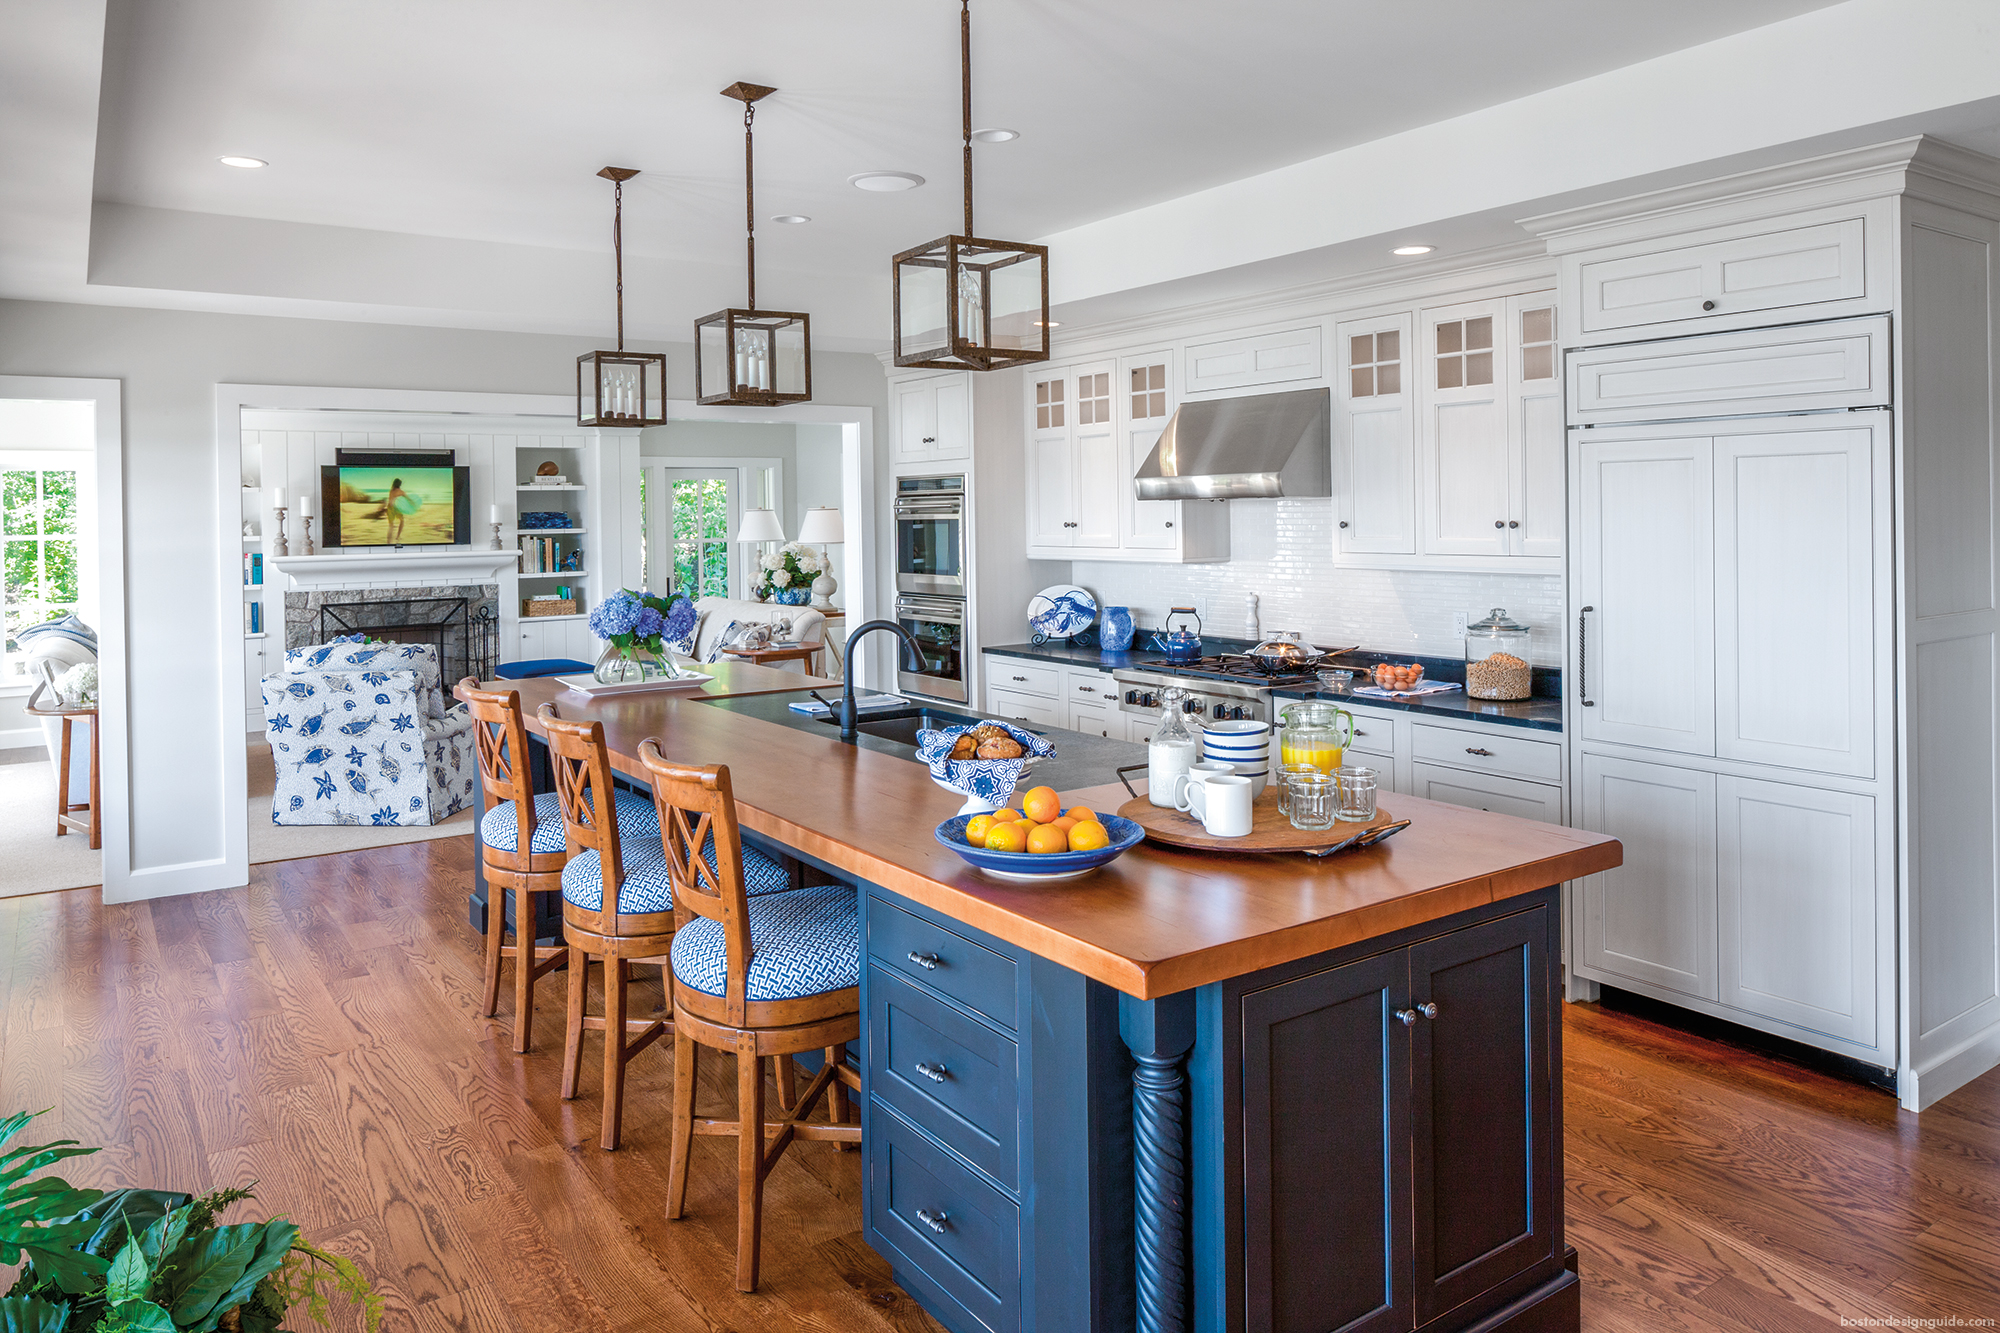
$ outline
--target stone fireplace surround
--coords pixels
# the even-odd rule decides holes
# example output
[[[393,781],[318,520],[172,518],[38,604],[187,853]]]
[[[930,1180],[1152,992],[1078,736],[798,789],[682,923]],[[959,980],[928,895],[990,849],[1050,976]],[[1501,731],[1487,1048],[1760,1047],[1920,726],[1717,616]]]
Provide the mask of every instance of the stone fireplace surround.
[[[322,631],[322,608],[339,607],[341,619],[372,636],[396,642],[440,643],[445,688],[469,672],[484,679],[491,674],[497,637],[500,591],[495,583],[357,588],[296,588],[285,593],[284,642],[287,649],[317,645],[334,631]],[[446,606],[412,608],[415,603],[445,603],[462,600],[465,612],[440,633],[429,624],[409,625],[413,608],[422,622],[435,621]]]

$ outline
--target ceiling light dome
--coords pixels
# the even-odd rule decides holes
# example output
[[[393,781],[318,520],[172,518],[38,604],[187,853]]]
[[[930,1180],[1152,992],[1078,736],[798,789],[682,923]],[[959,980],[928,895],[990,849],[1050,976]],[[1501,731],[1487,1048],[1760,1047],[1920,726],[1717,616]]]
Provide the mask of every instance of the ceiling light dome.
[[[794,214],[773,215],[770,220],[774,223],[792,225],[808,223],[812,220],[810,216]]]
[[[269,164],[266,160],[253,157],[238,155],[223,155],[217,159],[222,165],[242,169],[255,169],[264,167]]]
[[[925,183],[924,177],[914,173],[898,171],[869,171],[848,177],[848,183],[856,188],[872,192],[896,192],[917,188]]]
[[[1000,143],[1012,141],[1020,137],[1020,131],[1009,128],[992,127],[972,131],[970,136],[973,141],[983,143]]]

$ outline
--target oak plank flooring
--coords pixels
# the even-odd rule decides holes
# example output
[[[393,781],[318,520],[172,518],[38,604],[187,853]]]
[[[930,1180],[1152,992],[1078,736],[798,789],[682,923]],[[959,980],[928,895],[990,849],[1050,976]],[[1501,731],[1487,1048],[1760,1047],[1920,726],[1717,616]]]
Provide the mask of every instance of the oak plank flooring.
[[[763,1285],[749,1297],[733,1292],[734,1156],[726,1140],[695,1140],[687,1220],[662,1219],[671,1065],[665,1048],[634,1062],[627,1091],[627,1147],[612,1155],[596,1149],[595,1053],[587,1052],[584,1096],[560,1101],[561,988],[544,985],[530,1054],[511,1053],[511,1011],[480,1018],[480,952],[464,920],[471,843],[459,838],[258,867],[246,890],[105,908],[94,889],[0,901],[0,1113],[51,1106],[35,1138],[84,1137],[106,1151],[65,1165],[77,1184],[208,1187],[257,1181],[260,1198],[233,1216],[288,1214],[315,1242],[361,1262],[390,1304],[387,1328],[432,1333],[798,1330],[804,1333],[936,1333],[937,1327],[860,1238],[860,1155],[799,1144],[768,1182]],[[1565,1007],[1567,1237],[1581,1250],[1584,1327],[1621,1333],[1821,1333],[1853,1320],[2000,1316],[2000,1074],[1990,1075],[1917,1117],[1880,1092],[1636,1016],[1590,1005]],[[726,1115],[733,1105],[732,1062],[712,1054],[702,1062],[702,1109]],[[635,1014],[662,1003],[657,971],[642,967],[629,997]]]

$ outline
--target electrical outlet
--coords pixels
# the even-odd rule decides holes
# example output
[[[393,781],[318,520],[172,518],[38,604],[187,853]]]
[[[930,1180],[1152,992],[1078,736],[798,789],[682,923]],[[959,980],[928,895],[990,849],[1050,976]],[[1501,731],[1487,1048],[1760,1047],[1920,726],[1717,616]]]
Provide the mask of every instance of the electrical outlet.
[[[1465,637],[1468,631],[1468,613],[1461,611],[1453,614],[1453,635],[1460,638]]]

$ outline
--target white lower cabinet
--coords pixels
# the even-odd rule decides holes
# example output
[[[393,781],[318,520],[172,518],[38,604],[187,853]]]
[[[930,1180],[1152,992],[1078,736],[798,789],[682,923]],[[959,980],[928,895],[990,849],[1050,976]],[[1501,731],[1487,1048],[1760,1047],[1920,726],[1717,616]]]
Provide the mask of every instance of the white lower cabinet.
[[[1066,729],[1084,734],[1112,738],[1116,727],[1116,738],[1123,739],[1125,730],[1122,716],[1102,704],[1072,700],[1067,703]]]
[[[1717,999],[1717,818],[1715,774],[1584,752],[1575,779],[1581,827],[1618,838],[1623,845],[1622,865],[1581,880],[1581,944],[1576,957],[1584,967],[1709,1000]]]
[[[986,702],[986,711],[1014,721],[1041,726],[1062,726],[1063,722],[1060,703],[1054,699],[1024,694],[989,685]]]
[[[1412,766],[1411,794],[1422,798],[1542,822],[1558,824],[1562,822],[1561,788],[1478,772],[1463,772],[1418,762]]]
[[[1720,1003],[1870,1046],[1877,1045],[1877,910],[1874,800],[1869,796],[1725,776],[1717,778]]]

